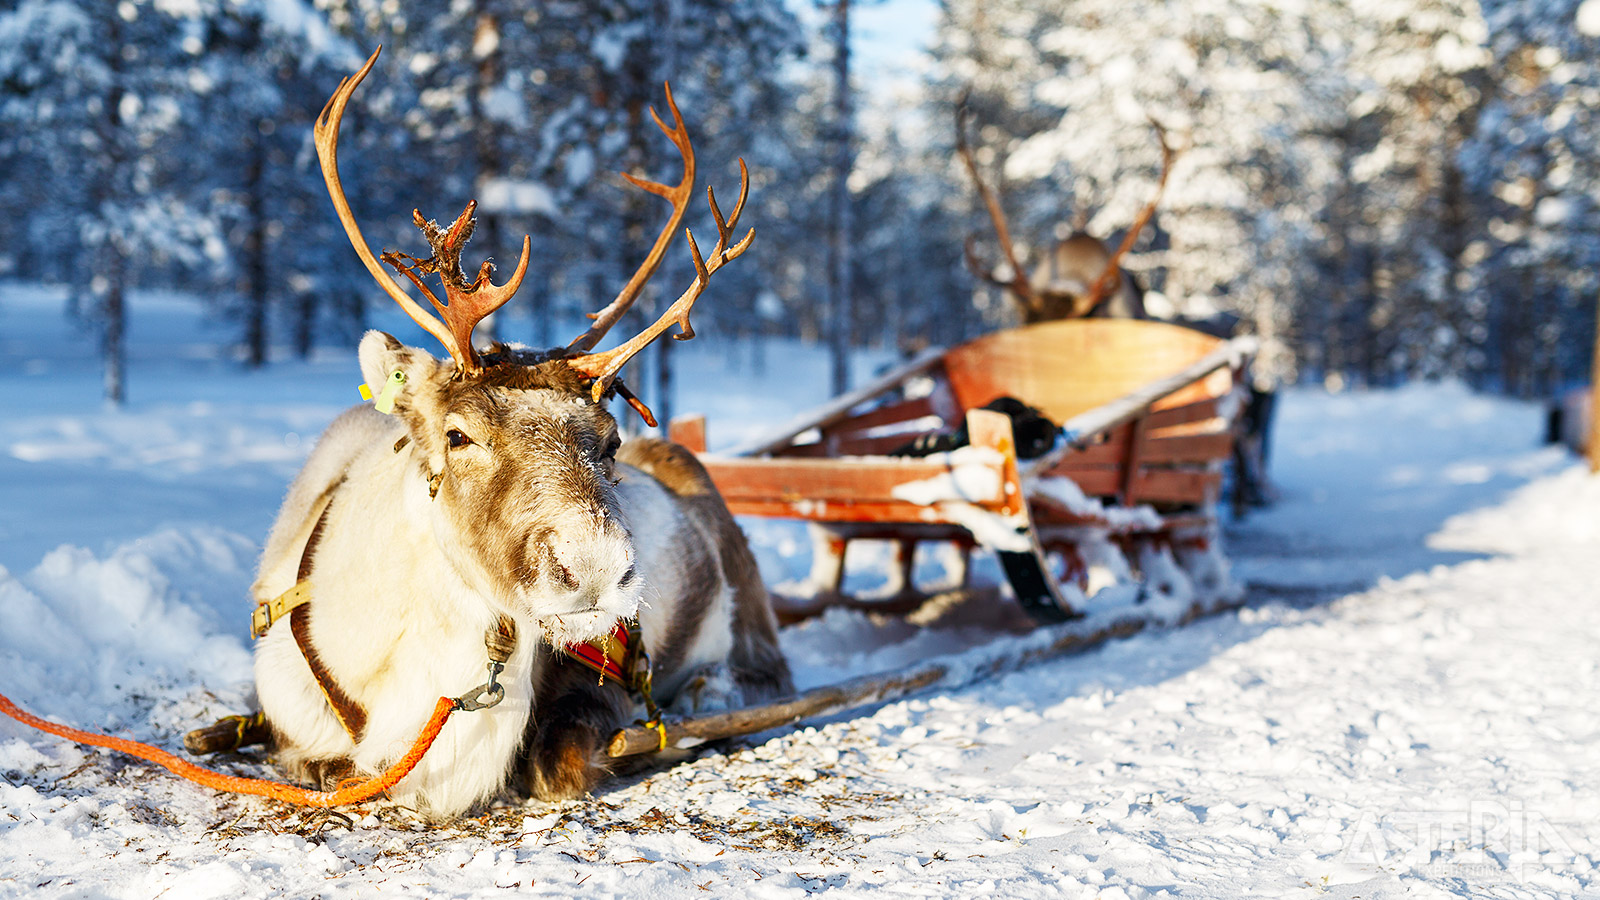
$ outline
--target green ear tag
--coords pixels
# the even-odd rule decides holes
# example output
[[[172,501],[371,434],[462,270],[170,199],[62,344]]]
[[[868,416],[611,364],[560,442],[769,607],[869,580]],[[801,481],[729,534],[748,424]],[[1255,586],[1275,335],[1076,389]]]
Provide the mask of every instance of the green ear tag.
[[[393,413],[395,399],[406,381],[406,375],[400,371],[395,371],[385,384],[375,403],[375,408],[379,413],[389,414]]]

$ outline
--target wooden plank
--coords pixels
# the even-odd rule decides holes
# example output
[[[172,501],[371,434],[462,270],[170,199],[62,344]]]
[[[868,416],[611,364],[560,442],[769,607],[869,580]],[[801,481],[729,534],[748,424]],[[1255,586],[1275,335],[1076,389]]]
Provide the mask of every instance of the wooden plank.
[[[900,433],[871,438],[839,438],[832,445],[833,455],[850,457],[865,456],[879,456],[888,454],[905,446],[919,436],[922,432],[909,431]]]
[[[1122,441],[1110,442],[1074,452],[1064,457],[1058,465],[1046,473],[1034,473],[1041,476],[1053,474],[1062,466],[1084,467],[1089,466],[1118,466],[1126,451],[1126,443]]]
[[[1075,449],[1063,456],[1061,462],[1070,465],[1119,465],[1126,453],[1126,444],[1131,429],[1126,425],[1111,430],[1109,438],[1095,444]],[[1053,468],[1050,472],[1036,472],[1037,477],[1052,474]]]
[[[728,452],[732,456],[757,456],[775,452],[791,442],[796,436],[813,428],[824,428],[850,415],[851,410],[872,398],[888,391],[910,378],[924,373],[938,366],[943,360],[944,352],[943,348],[930,348],[909,362],[887,373],[870,383],[798,416],[773,431],[737,446]]]
[[[1142,467],[1133,478],[1133,492],[1139,503],[1200,503],[1206,500],[1210,492],[1220,485],[1222,473],[1198,469],[1183,469]],[[1126,482],[1120,469],[1112,468],[1094,469],[1066,470],[1058,473],[1071,479],[1087,497],[1102,499],[1115,498]],[[1029,498],[1037,519],[1041,501],[1037,493]],[[1059,515],[1052,514],[1051,523],[1059,524]]]
[[[1205,515],[1196,513],[1194,514],[1182,514],[1166,515],[1162,517],[1162,531],[1168,533],[1196,531],[1206,529],[1215,524],[1215,519]]]
[[[898,502],[891,492],[898,486],[948,475],[952,470],[945,462],[914,458],[885,458],[842,461],[826,459],[731,459],[711,457],[701,459],[724,498],[731,504],[736,501],[821,502]],[[983,504],[1003,504],[1004,495],[970,498],[972,502]]]
[[[680,445],[697,454],[705,454],[707,447],[706,417],[702,414],[677,418],[670,422],[668,428],[668,439],[672,442]]]
[[[947,513],[940,503],[924,506],[894,497],[896,487],[954,474],[946,456],[928,458],[797,459],[793,458],[705,458],[701,459],[733,514],[847,523],[899,522],[927,524],[958,523],[960,513]],[[1008,418],[999,413],[976,409],[968,413],[968,428],[974,447],[994,450],[998,455],[994,495],[965,497],[966,503],[1009,515],[1023,513],[1021,480],[1015,464],[1015,451]],[[962,466],[985,465],[981,462],[963,462]]]
[[[1170,503],[1199,504],[1213,498],[1216,490],[1220,485],[1222,476],[1220,472],[1174,469],[1148,468],[1141,470],[1136,479],[1136,493],[1144,503]]]
[[[1150,437],[1172,438],[1211,434],[1230,433],[1232,425],[1230,421],[1220,418],[1210,418],[1151,430]]]
[[[1227,459],[1231,456],[1233,440],[1231,434],[1223,432],[1172,437],[1147,437],[1143,449],[1143,461],[1148,464],[1206,463],[1211,461]]]
[[[807,500],[824,501],[890,500],[892,488],[906,483],[938,477],[950,471],[947,466],[918,459],[854,461],[787,459],[769,460],[708,458],[702,460],[725,499],[770,499],[788,502]]]
[[[859,432],[894,424],[909,422],[937,414],[931,395],[919,398],[889,403],[843,420],[824,429],[825,433],[842,435],[852,432]]]
[[[819,443],[809,443],[785,447],[771,459],[790,459],[803,458],[808,459],[829,457],[827,444]]]
[[[788,500],[742,498],[727,500],[727,506],[733,515],[833,523],[890,523],[956,525],[956,520],[937,506],[922,506],[899,500],[847,500],[819,501],[802,499]]]
[[[1145,455],[1145,441],[1144,436],[1147,417],[1141,417],[1133,420],[1128,426],[1131,430],[1121,471],[1122,480],[1119,486],[1118,495],[1120,505],[1127,506],[1137,505],[1138,481],[1137,477]]]
[[[1026,510],[1021,476],[1017,465],[1016,450],[1010,418],[1003,413],[975,408],[967,413],[966,420],[971,447],[988,450],[1000,455],[1002,480],[999,512],[1011,517],[1025,516]],[[1016,524],[1026,528],[1026,518]]]
[[[1150,415],[1149,427],[1156,429],[1216,418],[1219,412],[1219,400],[1215,398],[1208,398],[1200,401],[1153,411]]]
[[[1034,495],[1029,498],[1029,504],[1035,526],[1039,528],[1061,526],[1097,525],[1103,526],[1107,523],[1103,517],[1082,515],[1071,510],[1064,505],[1048,497]]]
[[[1059,423],[1123,397],[1138,388],[1181,371],[1215,351],[1224,341],[1197,331],[1165,323],[1133,320],[1095,319],[1050,322],[995,332],[949,350],[944,368],[960,406],[968,409],[980,407],[999,396],[1013,396],[1041,410],[1049,419]],[[1196,400],[1208,394],[1203,385],[1190,391]]]
[[[1087,496],[1100,498],[1115,496],[1122,483],[1122,469],[1116,466],[1096,466],[1083,468],[1065,467],[1050,470],[1049,475],[1053,477],[1067,477],[1074,481],[1082,492]]]

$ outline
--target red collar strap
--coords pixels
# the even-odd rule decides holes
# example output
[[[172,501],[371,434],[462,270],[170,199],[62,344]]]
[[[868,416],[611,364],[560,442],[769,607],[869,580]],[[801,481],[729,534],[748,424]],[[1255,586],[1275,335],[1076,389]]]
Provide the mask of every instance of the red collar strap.
[[[600,675],[600,684],[604,684],[608,678],[629,689],[637,689],[639,676],[639,656],[643,646],[637,620],[619,621],[610,635],[589,642],[566,645],[565,650],[572,657]]]

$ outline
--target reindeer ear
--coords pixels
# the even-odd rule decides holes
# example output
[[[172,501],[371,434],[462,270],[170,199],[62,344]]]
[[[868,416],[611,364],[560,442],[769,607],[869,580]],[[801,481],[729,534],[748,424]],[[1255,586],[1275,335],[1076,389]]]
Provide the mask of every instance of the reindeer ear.
[[[396,372],[402,372],[406,377],[405,385],[396,396],[396,407],[410,407],[408,391],[421,386],[433,377],[439,365],[437,360],[425,351],[404,345],[395,338],[381,331],[373,330],[367,332],[360,343],[358,354],[363,378],[376,397]]]

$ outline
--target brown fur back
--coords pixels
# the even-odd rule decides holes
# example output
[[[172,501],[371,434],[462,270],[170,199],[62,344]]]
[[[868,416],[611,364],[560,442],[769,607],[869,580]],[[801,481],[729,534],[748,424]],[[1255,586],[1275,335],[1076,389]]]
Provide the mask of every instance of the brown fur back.
[[[736,593],[734,608],[735,646],[728,660],[738,679],[756,692],[772,698],[793,693],[791,676],[778,644],[776,619],[759,568],[746,538],[726,506],[707,471],[692,452],[682,446],[658,439],[646,438],[626,442],[618,452],[617,459],[649,474],[678,496],[715,538],[713,545],[720,553],[721,573]],[[682,623],[686,630],[691,622]]]
[[[617,457],[618,461],[635,467],[651,475],[670,491],[680,497],[689,498],[711,495],[718,498],[717,506],[721,507],[720,497],[709,475],[692,452],[679,445],[653,438],[642,438],[629,441],[618,450]]]

